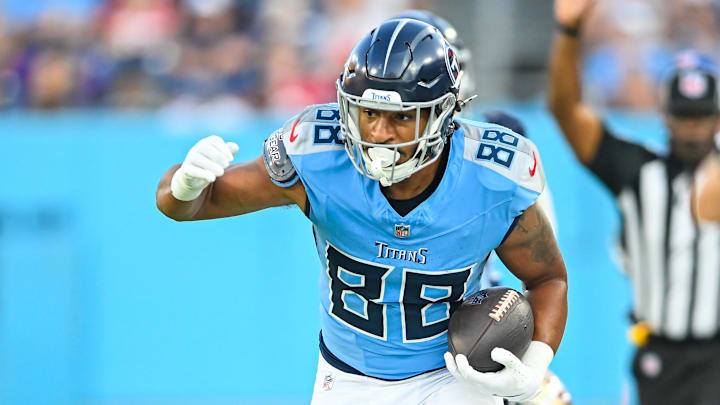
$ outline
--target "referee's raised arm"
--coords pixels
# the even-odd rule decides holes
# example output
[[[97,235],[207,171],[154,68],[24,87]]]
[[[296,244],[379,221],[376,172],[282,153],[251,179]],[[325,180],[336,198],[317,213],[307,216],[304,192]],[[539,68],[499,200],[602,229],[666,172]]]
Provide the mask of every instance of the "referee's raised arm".
[[[603,128],[601,120],[593,110],[582,102],[579,68],[580,56],[580,36],[581,26],[594,4],[594,0],[555,0],[555,16],[557,28],[551,54],[549,74],[548,105],[561,130],[580,162],[587,166],[592,162],[596,154],[603,135]]]

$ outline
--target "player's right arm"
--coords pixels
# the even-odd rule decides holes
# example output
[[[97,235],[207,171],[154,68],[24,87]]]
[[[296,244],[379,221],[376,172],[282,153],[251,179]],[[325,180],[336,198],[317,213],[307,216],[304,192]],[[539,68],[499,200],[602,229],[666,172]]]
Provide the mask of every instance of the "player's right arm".
[[[602,123],[598,115],[588,106],[582,102],[579,67],[580,63],[580,35],[571,35],[559,29],[555,35],[554,43],[551,51],[548,95],[548,105],[561,130],[580,162],[586,165],[590,164],[596,155],[604,132]],[[586,18],[594,4],[594,0],[555,0],[555,17],[558,24],[571,29],[579,30],[581,24]]]
[[[240,215],[270,207],[295,204],[304,210],[306,196],[304,187],[299,181],[288,187],[281,187],[272,182],[264,163],[262,156],[254,160],[229,166],[238,148],[236,144],[223,141],[220,137],[212,136],[201,140],[191,148],[182,164],[171,167],[163,176],[157,189],[156,196],[157,207],[165,215],[178,221],[200,220]]]

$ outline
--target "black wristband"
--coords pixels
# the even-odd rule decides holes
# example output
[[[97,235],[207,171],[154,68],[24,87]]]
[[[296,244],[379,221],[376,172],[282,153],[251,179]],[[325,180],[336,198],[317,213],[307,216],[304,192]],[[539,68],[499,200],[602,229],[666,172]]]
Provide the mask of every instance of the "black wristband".
[[[568,36],[573,37],[578,37],[580,32],[580,31],[579,27],[570,27],[556,21],[556,26],[557,30],[563,33]]]

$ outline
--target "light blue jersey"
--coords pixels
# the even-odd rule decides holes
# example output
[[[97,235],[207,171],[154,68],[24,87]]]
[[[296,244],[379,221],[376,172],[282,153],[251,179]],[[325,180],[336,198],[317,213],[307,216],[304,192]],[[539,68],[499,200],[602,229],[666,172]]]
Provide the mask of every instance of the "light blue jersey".
[[[479,290],[479,275],[490,252],[500,244],[517,216],[533,203],[544,186],[544,175],[537,150],[532,143],[503,127],[464,120],[451,138],[447,167],[440,183],[432,195],[405,216],[398,215],[381,192],[379,183],[362,176],[353,166],[343,146],[336,104],[309,107],[279,130],[286,150],[306,190],[310,206],[309,217],[313,224],[317,249],[321,264],[319,287],[323,339],[328,349],[339,359],[366,375],[387,379],[401,379],[444,366],[443,353],[447,351],[447,326],[450,315],[463,298]]]

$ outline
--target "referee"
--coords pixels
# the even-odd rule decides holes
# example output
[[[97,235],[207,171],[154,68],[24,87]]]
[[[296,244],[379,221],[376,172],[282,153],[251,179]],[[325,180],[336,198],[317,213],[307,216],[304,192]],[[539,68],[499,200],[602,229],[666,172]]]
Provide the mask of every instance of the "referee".
[[[695,221],[692,214],[691,193],[696,167],[714,149],[713,136],[718,127],[718,92],[716,78],[712,73],[688,61],[678,66],[665,88],[665,120],[670,136],[670,153],[665,156],[619,138],[607,128],[595,112],[582,103],[578,69],[580,49],[580,28],[594,1],[589,0],[555,0],[555,12],[558,28],[551,57],[549,92],[549,107],[578,159],[604,183],[615,196],[623,219],[622,243],[625,269],[633,283],[634,297],[633,317],[650,335],[640,336],[633,366],[640,401],[642,405],[720,404],[720,230],[716,224]]]

